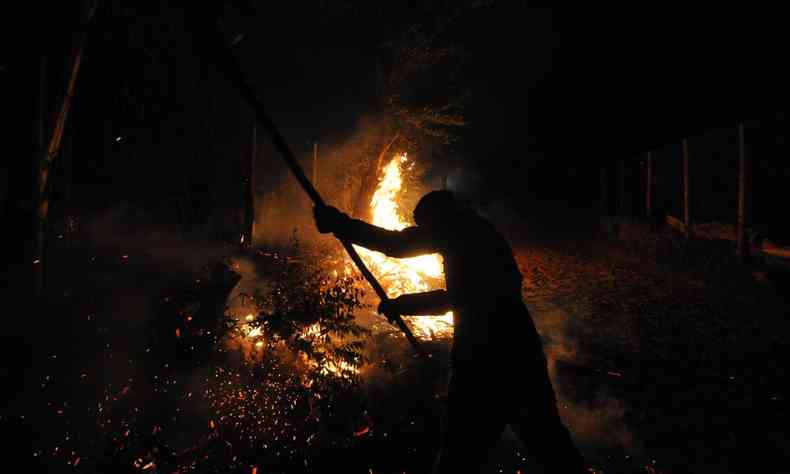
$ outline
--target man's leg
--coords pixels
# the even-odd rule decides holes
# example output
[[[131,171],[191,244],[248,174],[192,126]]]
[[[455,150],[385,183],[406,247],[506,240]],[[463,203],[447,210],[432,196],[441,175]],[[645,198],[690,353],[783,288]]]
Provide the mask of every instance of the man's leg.
[[[497,404],[493,403],[489,394],[492,387],[480,379],[473,379],[472,375],[454,373],[451,381],[442,419],[440,448],[433,470],[433,474],[464,473],[474,473],[479,472],[483,464],[487,461],[490,450],[500,439],[506,423],[501,411],[497,409]]]
[[[530,383],[526,384],[528,388],[520,393],[515,400],[516,414],[511,419],[511,428],[526,446],[529,457],[542,465],[547,474],[588,474],[584,460],[574,443],[569,432],[562,422],[556,406],[556,400],[544,361],[529,371]]]

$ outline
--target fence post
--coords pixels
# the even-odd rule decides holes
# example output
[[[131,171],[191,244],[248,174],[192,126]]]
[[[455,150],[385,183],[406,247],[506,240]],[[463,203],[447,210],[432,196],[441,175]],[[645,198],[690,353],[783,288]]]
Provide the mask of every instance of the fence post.
[[[690,181],[689,164],[688,141],[686,137],[682,141],[683,180],[683,204],[685,231],[687,237],[691,237],[693,233],[691,216],[690,201]]]
[[[619,192],[620,196],[619,203],[619,213],[620,217],[624,217],[626,210],[626,183],[625,174],[626,172],[625,159],[621,159],[620,162],[619,185]]]
[[[748,171],[748,162],[745,147],[744,126],[742,122],[738,124],[738,147],[739,165],[738,188],[737,229],[737,248],[736,250],[739,262],[743,262],[748,256],[749,251],[745,227],[747,223],[747,215]]]
[[[652,213],[652,192],[653,180],[652,157],[652,152],[647,150],[646,165],[646,184],[645,189],[646,193],[645,198],[645,206],[646,216],[650,217]]]
[[[318,143],[316,140],[313,145],[313,173],[312,182],[317,191],[319,189],[318,182]]]
[[[607,217],[609,213],[608,200],[608,193],[606,169],[605,165],[600,168],[600,178],[601,205],[602,215],[605,217]]]

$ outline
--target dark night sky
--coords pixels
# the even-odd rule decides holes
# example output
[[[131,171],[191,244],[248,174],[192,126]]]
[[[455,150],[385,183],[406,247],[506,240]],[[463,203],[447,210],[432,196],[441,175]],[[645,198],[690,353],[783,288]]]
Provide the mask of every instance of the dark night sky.
[[[517,200],[524,197],[524,175],[534,177],[534,186],[527,194],[551,193],[569,166],[593,173],[602,161],[613,160],[716,127],[773,114],[786,108],[782,15],[767,10],[715,7],[702,10],[584,7],[549,10],[524,7],[522,2],[493,2],[460,17],[449,35],[468,52],[463,75],[471,97],[466,113],[470,123],[455,153],[491,187]],[[71,119],[74,153],[85,158],[75,165],[75,176],[86,176],[84,186],[93,197],[115,192],[123,199],[122,188],[138,189],[140,179],[158,181],[152,167],[172,165],[175,170],[195,165],[195,155],[207,147],[192,143],[206,131],[200,117],[210,117],[217,135],[209,140],[210,156],[200,157],[205,180],[221,165],[222,156],[238,155],[246,140],[249,113],[195,48],[177,6],[106,3],[96,33],[91,37]],[[368,106],[374,88],[376,44],[404,26],[429,19],[422,8],[347,2],[293,2],[273,8],[268,2],[257,2],[256,15],[243,16],[228,7],[225,24],[228,35],[245,34],[235,50],[272,115],[298,154],[305,153],[311,140],[337,138],[351,128]],[[21,55],[21,61],[8,63],[2,73],[9,106],[29,150],[33,145],[32,123],[36,85],[36,57]],[[71,5],[60,5],[62,11],[47,17],[48,31],[41,38],[50,61],[49,92],[51,104],[59,94],[76,15]],[[144,152],[128,157],[120,146],[108,141],[120,134],[129,142],[149,143]],[[145,104],[142,117],[130,113],[127,103]],[[167,188],[172,171],[160,183]],[[587,200],[583,187],[577,196]]]
[[[580,7],[550,10],[523,7],[521,2],[499,2],[461,17],[451,35],[469,52],[464,75],[472,97],[467,112],[469,123],[459,155],[492,186],[519,190],[523,176],[540,167],[561,175],[563,168],[574,166],[595,171],[600,161],[616,159],[717,127],[731,126],[739,120],[763,118],[786,108],[786,74],[779,58],[786,38],[779,16],[767,11],[740,8],[686,9]],[[331,133],[353,121],[357,105],[364,100],[366,72],[370,73],[369,45],[359,39],[376,34],[367,30],[372,22],[362,18],[359,29],[350,28],[335,39],[336,30],[316,28],[318,37],[298,34],[301,14],[284,16],[272,36],[282,38],[298,36],[301,52],[293,57],[286,48],[276,58],[293,76],[287,81],[259,70],[256,78],[282,127]],[[283,46],[276,40],[266,40],[264,34],[253,34],[240,56],[250,66],[267,46]],[[404,24],[421,18],[407,10],[399,20]],[[245,31],[255,30],[255,22],[249,21],[238,26]],[[536,186],[551,180],[538,177]],[[321,70],[319,82],[312,73]]]

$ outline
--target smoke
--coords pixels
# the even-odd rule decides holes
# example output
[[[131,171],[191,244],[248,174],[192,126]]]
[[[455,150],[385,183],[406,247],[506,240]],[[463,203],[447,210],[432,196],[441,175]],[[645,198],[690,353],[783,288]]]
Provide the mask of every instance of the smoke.
[[[527,294],[527,301],[539,332],[542,336],[561,416],[589,461],[610,464],[605,458],[613,453],[625,453],[632,458],[638,458],[644,450],[630,421],[633,410],[627,401],[615,393],[619,378],[609,375],[597,355],[589,352],[579,338],[581,334],[608,336],[574,313],[575,309],[560,302],[552,303],[543,299],[533,299]],[[373,152],[362,137],[371,135],[370,123],[361,122],[359,128],[348,137],[333,144],[319,146],[320,166],[318,186],[327,201],[347,212],[352,212],[362,168],[357,164]],[[535,251],[527,247],[540,234],[533,228],[538,222],[524,223],[524,217],[506,203],[506,199],[486,191],[475,175],[459,168],[449,174],[447,184],[480,213],[492,221],[512,244],[517,252]],[[278,233],[269,228],[269,235],[281,240],[287,238],[294,228],[305,229],[301,234],[309,240],[320,237],[308,235],[313,225],[309,202],[297,200],[302,191],[296,187],[292,178],[283,183],[286,189],[268,204],[269,222],[275,221],[282,228]],[[395,381],[390,372],[379,367],[369,367],[365,373],[365,388],[372,400],[387,399],[381,394],[393,389]],[[391,346],[384,348],[375,345],[369,349],[371,359],[407,360],[408,354],[400,354]],[[428,187],[418,177],[412,187],[418,195]],[[444,184],[436,173],[426,178],[431,185]],[[397,349],[402,351],[405,346],[399,344]]]
[[[533,229],[542,223],[534,220],[528,221],[500,198],[481,199],[475,209],[492,222],[511,244],[525,278],[524,298],[542,341],[560,415],[588,462],[610,466],[612,461],[608,457],[615,453],[630,456],[631,463],[642,456],[643,448],[633,424],[633,409],[626,400],[617,394],[628,374],[617,374],[584,338],[594,338],[603,345],[619,344],[635,336],[626,329],[609,328],[610,323],[599,322],[600,326],[594,327],[590,319],[584,317],[586,306],[575,300],[573,293],[561,298],[550,291],[546,293],[536,290],[533,271],[535,265],[546,265],[542,272],[551,272],[563,270],[546,252],[553,252],[540,243],[540,234]],[[547,275],[553,281],[566,277],[559,275]]]
[[[297,151],[297,156],[304,171],[326,203],[356,217],[363,217],[376,183],[378,166],[383,166],[395,156],[408,151],[411,145],[401,139],[396,139],[396,132],[389,129],[384,119],[373,114],[360,116],[355,125],[341,133],[324,136],[317,140],[317,150],[311,144]],[[255,181],[268,184],[258,187],[256,195],[257,203],[255,241],[266,246],[277,246],[287,242],[295,231],[306,241],[320,240],[312,218],[312,203],[295,179],[283,167],[275,150],[266,150],[267,157],[272,166],[258,168]],[[426,171],[434,165],[425,155],[410,154],[409,172],[404,175],[404,191],[401,196],[402,207],[410,212],[420,196],[429,189],[425,179]],[[272,168],[276,169],[277,179],[271,179]],[[430,184],[436,184],[435,178]]]
[[[101,251],[125,255],[138,264],[157,266],[170,273],[196,273],[209,264],[224,259],[234,251],[231,242],[223,243],[204,230],[186,233],[178,228],[174,214],[164,224],[156,214],[129,206],[122,206],[90,218],[85,225],[83,235],[88,244]]]
[[[81,219],[79,232],[73,235],[71,247],[53,252],[48,276],[48,287],[52,294],[49,302],[42,302],[41,313],[32,315],[30,332],[32,361],[9,412],[24,416],[21,429],[31,432],[30,451],[39,458],[43,472],[61,472],[68,463],[93,472],[106,472],[94,463],[109,460],[107,453],[119,445],[110,438],[126,439],[125,444],[136,446],[138,436],[149,436],[154,429],[162,429],[157,435],[176,448],[186,447],[190,441],[183,435],[198,432],[191,425],[199,422],[205,432],[208,407],[199,396],[199,387],[207,377],[204,370],[179,370],[174,363],[185,361],[161,356],[154,351],[159,313],[164,301],[206,274],[204,268],[233,254],[233,246],[219,243],[211,235],[196,233],[184,235],[176,226],[154,213],[127,206]]]
[[[643,449],[641,443],[634,434],[635,430],[629,421],[632,410],[625,400],[612,393],[620,381],[621,374],[607,370],[599,361],[595,354],[587,353],[575,335],[580,333],[577,326],[584,323],[573,314],[557,305],[543,301],[530,306],[530,310],[543,341],[550,375],[554,388],[561,417],[589,462],[601,462],[613,452],[624,453],[633,458],[641,456]]]

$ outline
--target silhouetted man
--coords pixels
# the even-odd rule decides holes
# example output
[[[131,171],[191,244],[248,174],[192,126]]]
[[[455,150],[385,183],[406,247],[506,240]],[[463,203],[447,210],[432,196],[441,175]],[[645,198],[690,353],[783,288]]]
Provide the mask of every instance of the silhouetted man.
[[[545,467],[546,472],[562,474],[587,473],[583,460],[558,414],[553,388],[549,379],[542,344],[529,313],[521,297],[522,278],[509,245],[490,223],[471,209],[461,206],[450,191],[433,191],[422,197],[412,215],[417,226],[398,231],[386,230],[349,217],[332,207],[315,207],[314,212],[318,229],[323,233],[332,232],[338,237],[399,259],[437,252],[443,256],[447,289],[400,296],[382,304],[378,311],[387,314],[393,312],[404,315],[441,314],[452,309],[454,313],[454,339],[451,356],[452,371],[443,423],[441,447],[434,471],[440,473],[476,472],[486,460],[489,449],[496,445],[507,423],[525,444],[531,457]]]

